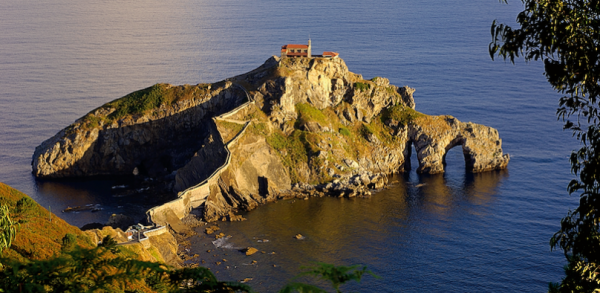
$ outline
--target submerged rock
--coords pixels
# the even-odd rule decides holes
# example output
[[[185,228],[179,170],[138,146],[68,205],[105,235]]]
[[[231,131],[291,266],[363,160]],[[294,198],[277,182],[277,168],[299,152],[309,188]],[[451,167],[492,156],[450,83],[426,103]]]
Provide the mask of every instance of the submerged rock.
[[[213,226],[209,227],[205,229],[205,233],[209,235],[215,232],[216,231],[220,230],[221,229],[217,226]]]
[[[249,247],[245,250],[245,254],[248,256],[252,255],[258,252],[257,248]]]

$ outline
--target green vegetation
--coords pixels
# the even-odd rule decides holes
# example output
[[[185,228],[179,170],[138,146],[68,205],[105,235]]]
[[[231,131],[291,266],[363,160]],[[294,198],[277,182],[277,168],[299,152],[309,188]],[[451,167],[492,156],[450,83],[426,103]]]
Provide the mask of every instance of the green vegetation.
[[[251,120],[263,122],[267,122],[268,121],[268,117],[267,116],[263,111],[259,109],[254,105],[250,106],[246,114],[239,120],[246,121]]]
[[[99,245],[99,246],[104,247],[111,247],[116,246],[117,242],[117,241],[113,239],[110,235],[108,235],[104,237]]]
[[[297,125],[300,125],[306,122],[317,122],[323,126],[328,125],[328,119],[322,111],[306,103],[295,104],[296,110],[298,114]]]
[[[368,135],[375,134],[375,132],[370,125],[366,124],[362,124],[364,125],[361,125],[360,130],[359,130],[362,136],[367,137]]]
[[[6,259],[1,260],[5,263],[4,269],[0,271],[0,288],[6,292],[12,292],[16,287],[25,292],[190,292],[251,292],[251,287],[240,283],[218,281],[214,275],[206,268],[183,269],[175,270],[161,263],[147,262],[123,257],[118,254],[115,246],[112,244],[89,249],[78,247],[59,256],[51,259],[26,262],[19,262]]]
[[[371,85],[370,83],[356,82],[354,84],[354,88],[360,92],[368,91],[371,87]]]
[[[238,133],[244,128],[244,124],[235,123],[226,121],[218,121],[219,126],[222,127],[229,129],[232,132],[237,134]]]
[[[329,108],[320,110],[306,103],[296,104],[297,120],[285,122],[293,124],[295,130],[288,136],[278,130],[268,136],[267,141],[272,147],[279,151],[280,158],[288,170],[293,183],[307,181],[314,184],[324,183],[333,180],[327,173],[327,168],[321,168],[340,161],[342,157],[347,158],[369,156],[373,150],[369,146],[368,141],[372,140],[372,134],[381,142],[387,146],[394,147],[398,141],[398,137],[394,136],[394,131],[383,123],[389,119],[394,119],[404,126],[417,119],[423,119],[425,125],[437,125],[435,121],[426,120],[427,116],[401,104],[387,109],[373,118],[370,123],[356,122],[344,126],[336,113],[346,112],[350,106],[346,103],[341,103],[333,109]],[[298,130],[300,127],[309,122],[316,122],[333,130],[337,129],[338,135],[334,132],[315,132]],[[301,178],[302,174],[298,170],[306,170],[304,166],[311,169],[310,178]],[[327,154],[327,160],[314,156],[324,150]],[[258,129],[251,129],[252,133],[259,133]],[[339,153],[335,156],[331,155],[334,150]],[[340,149],[345,154],[339,155]],[[315,166],[319,166],[318,170]]]
[[[579,194],[580,199],[578,208],[568,212],[561,222],[560,230],[550,239],[551,249],[562,249],[569,264],[565,267],[566,275],[560,283],[550,284],[550,292],[590,292],[600,290],[600,205],[600,112],[600,29],[600,2],[588,0],[522,0],[525,9],[516,17],[520,27],[515,29],[507,25],[493,22],[491,27],[492,41],[489,46],[490,57],[498,56],[514,62],[515,57],[523,56],[526,61],[543,59],[545,67],[545,75],[552,88],[562,94],[556,114],[564,123],[564,129],[569,129],[582,144],[581,148],[570,155],[571,171],[580,178],[570,181],[568,188],[569,194]]]
[[[220,120],[216,120],[216,124],[220,134],[222,135],[223,143],[227,143],[237,136],[243,129],[245,125],[243,124],[236,123],[225,121]]]
[[[127,115],[136,114],[142,114],[151,109],[158,108],[166,102],[165,91],[165,85],[157,84],[151,87],[138,91],[132,93],[122,98],[112,102],[106,105],[117,109],[107,117],[113,121],[119,119]]]
[[[175,269],[160,263],[140,261],[115,254],[115,245],[104,247],[100,246],[92,249],[76,248],[52,259],[27,262],[19,262],[12,260],[2,259],[5,264],[4,269],[0,270],[0,289],[4,292],[11,292],[16,288],[25,292],[159,292],[164,293],[187,292],[254,292],[250,286],[237,282],[219,281],[209,269],[203,267]],[[328,282],[336,292],[342,292],[341,286],[351,281],[360,282],[365,274],[378,278],[364,266],[357,265],[351,266],[338,266],[320,263],[313,267],[307,268],[293,279],[309,276]],[[317,286],[298,282],[290,282],[278,292],[286,293],[293,292],[329,292]]]
[[[13,222],[9,214],[9,210],[7,205],[1,205],[0,208],[0,255],[5,248],[11,248],[12,243],[16,236],[16,230],[18,225]]]
[[[389,86],[385,88],[388,93],[388,94],[393,95],[400,97],[400,96],[396,90],[390,86]]]
[[[84,117],[84,123],[83,127],[86,129],[92,129],[100,126],[102,119],[91,114],[89,114]]]
[[[268,126],[266,122],[252,122],[249,127],[247,131],[253,134],[258,135],[265,137],[268,137],[269,135],[269,131]]]
[[[352,136],[352,135],[349,129],[345,127],[340,127],[339,129],[339,133],[343,135],[348,137]]]
[[[290,178],[293,183],[300,182],[302,178],[301,179],[296,169],[302,164],[306,164],[308,161],[308,155],[305,147],[306,141],[306,133],[296,129],[292,134],[287,137],[279,132],[275,132],[267,137],[267,142],[270,146],[279,151],[280,157],[283,163],[288,169],[290,172]]]
[[[164,105],[170,105],[178,102],[201,97],[209,92],[208,88],[211,84],[200,84],[193,86],[189,85],[175,86],[171,86],[167,84],[156,84],[152,86],[129,94],[123,97],[110,102],[94,110],[83,117],[81,127],[85,130],[96,128],[104,124],[110,124],[117,120],[125,118],[132,115],[142,115],[159,108]],[[115,110],[107,116],[93,114],[100,110],[109,111],[113,109]],[[73,132],[72,125],[67,128],[67,133]]]
[[[34,209],[37,205],[37,203],[32,199],[28,196],[24,196],[16,202],[15,211],[16,213],[21,214],[25,213],[30,210]]]
[[[74,234],[70,233],[67,233],[62,239],[62,245],[61,250],[64,251],[69,251],[73,249],[76,244],[77,240],[77,238]]]
[[[77,245],[84,247],[90,247],[90,240],[83,232],[76,227],[69,225],[63,220],[53,215],[50,222],[50,213],[26,195],[12,188],[5,184],[0,183],[0,203],[7,206],[12,216],[12,221],[21,224],[17,234],[9,248],[4,249],[3,253],[3,257],[15,260],[32,260],[47,259],[61,253],[62,249],[63,238],[68,232],[76,236]]]
[[[397,121],[402,125],[407,125],[415,120],[420,117],[424,117],[425,115],[413,109],[402,104],[400,104],[384,109],[380,115],[384,122],[389,119],[393,119]]]

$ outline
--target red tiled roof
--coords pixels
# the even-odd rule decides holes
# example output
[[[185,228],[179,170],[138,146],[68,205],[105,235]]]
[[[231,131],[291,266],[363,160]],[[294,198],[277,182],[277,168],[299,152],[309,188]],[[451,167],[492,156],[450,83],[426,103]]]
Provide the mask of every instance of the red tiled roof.
[[[337,56],[340,54],[336,52],[326,51],[324,53],[323,51],[323,56]]]
[[[282,46],[282,50],[285,49],[290,49],[292,48],[297,49],[308,49],[308,45],[296,44],[289,44]]]

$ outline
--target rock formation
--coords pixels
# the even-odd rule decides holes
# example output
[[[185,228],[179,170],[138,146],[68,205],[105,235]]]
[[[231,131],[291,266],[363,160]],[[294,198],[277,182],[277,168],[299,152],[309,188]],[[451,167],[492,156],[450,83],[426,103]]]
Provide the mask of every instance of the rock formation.
[[[443,173],[446,151],[458,145],[462,145],[467,171],[479,172],[506,168],[510,157],[503,154],[497,130],[478,124],[461,122],[450,116],[429,116],[416,111],[412,88],[391,86],[388,79],[377,77],[367,80],[349,71],[343,60],[338,58],[282,58],[272,57],[257,69],[219,83],[188,86],[157,85],[109,103],[91,112],[36,148],[32,165],[37,177],[57,177],[140,173],[145,176],[164,177],[178,194],[176,200],[150,210],[148,214],[154,222],[165,223],[174,218],[183,218],[191,208],[204,207],[204,218],[210,221],[219,219],[240,220],[233,212],[252,209],[261,204],[281,198],[331,195],[340,196],[369,196],[369,188],[380,188],[387,182],[385,175],[403,171],[410,165],[411,145],[415,148],[419,162],[418,173]]]
[[[145,175],[154,176],[170,173],[187,162],[194,152],[200,148],[207,122],[214,116],[232,109],[242,102],[243,92],[230,82],[209,85],[205,84],[177,86],[161,84],[136,92],[97,108],[37,147],[33,157],[33,173],[38,177],[52,178],[103,175],[131,175],[135,170]],[[143,109],[155,106],[156,99],[162,102],[151,109]]]

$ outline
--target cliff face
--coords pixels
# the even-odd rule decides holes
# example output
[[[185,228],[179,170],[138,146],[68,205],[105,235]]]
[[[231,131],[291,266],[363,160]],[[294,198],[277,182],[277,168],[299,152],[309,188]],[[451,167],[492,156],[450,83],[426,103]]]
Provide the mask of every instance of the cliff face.
[[[35,175],[56,177],[104,174],[129,174],[136,167],[151,175],[150,169],[159,175],[177,170],[173,185],[179,199],[149,211],[150,218],[160,221],[173,214],[180,218],[191,208],[203,206],[205,219],[237,218],[232,212],[252,209],[260,204],[294,194],[298,196],[332,194],[340,196],[368,195],[368,189],[386,184],[384,175],[405,170],[410,163],[411,144],[415,148],[419,162],[418,173],[443,173],[445,153],[454,146],[462,145],[467,171],[478,172],[505,168],[510,158],[502,152],[499,133],[493,128],[472,123],[463,123],[450,116],[430,116],[414,111],[413,88],[390,85],[387,79],[379,77],[367,80],[349,71],[343,60],[338,58],[283,58],[272,57],[259,68],[217,84],[189,86],[173,92],[174,86],[162,85],[160,103],[137,114],[122,115],[116,120],[113,113],[122,113],[122,103],[117,100],[95,110],[37,148],[33,163]],[[100,122],[90,126],[89,120]]]
[[[167,174],[183,166],[201,145],[201,139],[205,134],[205,123],[213,116],[230,110],[241,102],[240,89],[227,83],[209,85],[201,84],[194,86],[175,86],[160,84],[114,101],[94,110],[37,147],[32,160],[33,172],[37,177],[48,177],[52,178],[103,175],[131,175],[135,169],[145,175],[154,176]],[[139,109],[157,106],[144,111]]]

